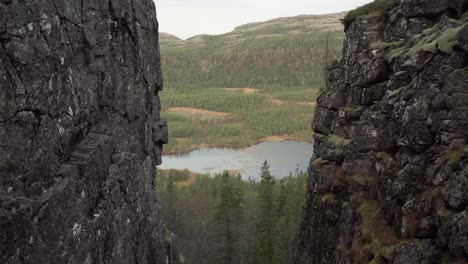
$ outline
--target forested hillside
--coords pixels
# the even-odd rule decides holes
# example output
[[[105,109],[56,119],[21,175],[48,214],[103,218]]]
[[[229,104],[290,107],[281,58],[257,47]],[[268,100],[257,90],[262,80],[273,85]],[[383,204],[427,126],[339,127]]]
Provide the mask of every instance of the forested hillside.
[[[280,18],[265,22],[253,23],[237,27],[234,31],[221,35],[200,35],[192,37],[185,41],[166,33],[160,33],[162,62],[166,87],[180,86],[185,87],[250,87],[261,88],[267,86],[313,86],[320,85],[323,78],[323,66],[325,59],[327,45],[330,61],[339,56],[342,45],[343,37],[343,25],[339,22],[345,13],[314,16],[308,15],[286,18]]]
[[[240,147],[256,143],[260,140],[270,140],[271,136],[302,141],[312,141],[312,135],[308,124],[313,115],[316,98],[320,88],[324,86],[324,69],[336,59],[342,46],[343,34],[343,26],[340,21],[344,13],[327,15],[280,18],[265,22],[253,23],[237,27],[233,32],[215,36],[202,35],[183,40],[167,33],[160,33],[160,38],[165,90],[162,97],[162,116],[169,120],[170,143],[164,148],[165,153],[178,153],[200,147],[217,146]],[[290,116],[296,117],[291,121]]]

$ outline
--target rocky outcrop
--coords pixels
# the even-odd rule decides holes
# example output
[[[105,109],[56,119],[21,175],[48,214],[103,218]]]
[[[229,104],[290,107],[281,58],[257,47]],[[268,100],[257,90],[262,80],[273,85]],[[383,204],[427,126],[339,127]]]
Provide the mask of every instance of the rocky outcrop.
[[[160,106],[158,93],[162,88],[158,43],[158,25],[154,3],[150,0],[61,1],[51,0],[30,1],[2,0],[0,4],[0,216],[0,263],[174,263],[175,255],[167,239],[155,193],[155,165],[161,162],[162,144],[167,142],[166,122],[159,117]]]
[[[293,263],[454,263],[458,260],[467,261],[468,255],[468,15],[465,11],[466,1],[432,0],[401,0],[386,14],[374,13],[357,18],[346,30],[346,37],[342,59],[331,68],[329,75],[330,87],[321,94],[313,123],[315,134],[315,151],[310,166],[307,196],[303,220],[297,233]]]

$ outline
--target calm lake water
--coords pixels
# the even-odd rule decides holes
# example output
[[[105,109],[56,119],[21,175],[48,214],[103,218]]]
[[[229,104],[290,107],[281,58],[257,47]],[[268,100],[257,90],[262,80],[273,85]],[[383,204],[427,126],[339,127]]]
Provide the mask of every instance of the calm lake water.
[[[273,176],[277,178],[288,176],[290,172],[294,173],[297,167],[305,172],[313,153],[313,144],[304,142],[286,141],[280,142],[265,142],[243,149],[213,148],[202,148],[185,154],[175,155],[163,155],[163,164],[159,167],[162,169],[188,169],[196,173],[211,174],[219,173],[225,170],[232,170],[239,171],[244,179],[259,179],[260,168],[266,159],[270,165],[270,170]]]

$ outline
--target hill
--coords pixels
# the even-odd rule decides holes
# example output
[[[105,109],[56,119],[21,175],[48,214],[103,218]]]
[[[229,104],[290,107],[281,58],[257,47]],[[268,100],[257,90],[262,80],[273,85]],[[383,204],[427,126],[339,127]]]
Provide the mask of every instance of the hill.
[[[274,138],[292,139],[302,141],[313,141],[309,125],[313,112],[318,91],[323,82],[326,48],[328,42],[329,60],[337,58],[342,45],[343,35],[343,26],[339,21],[346,13],[315,16],[305,15],[247,24],[238,27],[232,32],[220,35],[199,35],[183,40],[166,33],[160,34],[161,50],[165,89],[162,98],[162,116],[169,121],[170,142],[164,149],[165,153],[177,153],[201,147],[241,147]],[[289,116],[295,116],[294,121]]]
[[[170,43],[174,42],[181,41],[181,39],[171,34],[162,32],[159,32],[159,41],[160,45],[167,44],[165,43]]]
[[[326,43],[328,37],[330,59],[338,58],[342,46],[343,36],[343,25],[339,22],[347,13],[338,13],[326,15],[303,15],[295,17],[280,18],[264,22],[252,23],[240,26],[231,32],[220,35],[199,35],[183,40],[166,33],[161,34],[161,49],[162,61],[166,86],[189,87],[195,86],[206,87],[254,87],[259,88],[271,86],[313,86],[320,85],[323,78],[323,66]]]

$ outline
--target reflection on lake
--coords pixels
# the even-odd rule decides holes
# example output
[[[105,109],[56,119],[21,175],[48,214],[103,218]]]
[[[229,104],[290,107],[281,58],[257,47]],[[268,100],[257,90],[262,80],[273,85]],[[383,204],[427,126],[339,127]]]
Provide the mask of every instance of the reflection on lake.
[[[301,171],[306,171],[311,157],[313,153],[313,145],[310,143],[290,141],[282,141],[280,142],[265,142],[243,149],[213,148],[205,148],[193,151],[185,154],[175,155],[163,155],[163,164],[159,167],[162,169],[187,169],[196,173],[209,174],[219,173],[225,170],[239,171],[244,179],[252,178],[253,179],[259,179],[260,168],[266,159],[270,165],[270,170],[273,176],[277,178],[288,176],[290,172],[294,172],[298,166]]]

